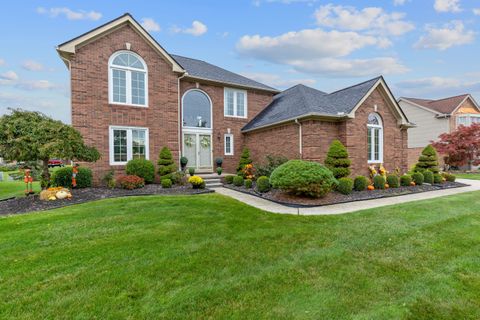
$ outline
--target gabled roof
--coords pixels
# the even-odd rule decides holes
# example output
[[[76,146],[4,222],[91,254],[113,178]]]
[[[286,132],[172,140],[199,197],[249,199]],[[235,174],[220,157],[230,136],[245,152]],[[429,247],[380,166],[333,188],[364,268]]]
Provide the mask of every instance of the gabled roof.
[[[400,100],[406,101],[428,109],[435,112],[442,114],[451,114],[468,98],[470,98],[474,104],[478,107],[474,99],[468,94],[464,94],[456,96],[436,100],[413,98],[401,97]]]
[[[221,83],[250,88],[254,88],[274,92],[279,92],[279,90],[232,72],[206,62],[201,60],[186,57],[172,54],[171,56],[186,70],[188,78],[208,80]]]
[[[271,103],[241,130],[245,132],[307,117],[314,116],[340,119],[349,117],[353,118],[356,110],[378,85],[382,85],[398,112],[399,117],[402,118],[402,124],[408,124],[408,121],[393,97],[382,77],[378,77],[328,94],[324,92],[302,85],[297,85],[282,92],[276,95]]]

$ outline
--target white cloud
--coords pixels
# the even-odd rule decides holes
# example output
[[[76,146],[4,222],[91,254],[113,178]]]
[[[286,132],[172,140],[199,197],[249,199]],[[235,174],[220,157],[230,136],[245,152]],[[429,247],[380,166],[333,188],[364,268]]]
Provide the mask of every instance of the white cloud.
[[[394,0],[393,2],[394,6],[400,6],[404,5],[407,1],[411,1],[409,0]]]
[[[101,13],[94,11],[86,11],[82,10],[74,11],[68,8],[64,7],[58,7],[47,9],[43,7],[39,7],[36,11],[40,14],[45,14],[51,17],[57,17],[63,15],[69,20],[91,20],[95,21],[100,19],[103,15]]]
[[[22,89],[31,90],[49,90],[58,88],[58,86],[54,84],[47,80],[25,80],[27,81],[22,81],[17,84],[17,87]]]
[[[143,28],[145,28],[146,31],[151,32],[157,32],[161,31],[161,27],[160,26],[154,19],[150,18],[142,18],[142,22],[141,24]]]
[[[474,8],[473,11],[474,14],[478,16],[480,16],[480,8]]]
[[[10,83],[18,80],[19,78],[17,74],[13,71],[8,71],[1,74],[0,75],[0,83],[6,84],[4,83]]]
[[[413,23],[404,20],[406,14],[397,12],[387,13],[380,7],[368,7],[358,11],[355,7],[328,4],[318,8],[315,12],[316,21],[318,25],[333,28],[338,28],[343,30],[360,31],[366,31],[374,34],[378,34],[398,36],[407,33],[415,28]]]
[[[44,68],[45,67],[41,64],[33,60],[27,60],[22,63],[22,67],[27,70],[32,71],[42,71]]]
[[[267,73],[249,72],[240,73],[244,76],[255,80],[259,82],[264,83],[273,87],[280,88],[287,88],[297,84],[302,84],[311,86],[315,84],[316,80],[311,78],[291,79],[286,79],[279,76],[279,75]]]
[[[192,23],[192,27],[190,28],[181,28],[174,26],[171,28],[172,32],[177,33],[181,33],[190,34],[194,36],[200,36],[206,33],[208,29],[206,25],[201,22],[195,19]]]
[[[438,12],[458,12],[462,11],[461,7],[460,6],[460,0],[435,0],[434,7],[434,9]]]
[[[421,49],[432,49],[445,50],[451,47],[468,44],[473,42],[475,38],[475,32],[471,30],[466,30],[462,21],[453,21],[448,24],[446,24],[441,28],[435,28],[431,25],[427,25],[426,28],[427,33],[421,37],[414,45],[414,48]]]
[[[4,60],[0,58],[0,66],[1,66],[5,64],[5,60]]]
[[[414,79],[407,80],[396,83],[393,86],[400,95],[407,96],[416,96],[420,97],[425,96],[434,97],[442,97],[460,94],[467,92],[469,93],[480,92],[480,82],[478,82],[478,74],[465,74],[458,77],[443,77],[437,76]]]

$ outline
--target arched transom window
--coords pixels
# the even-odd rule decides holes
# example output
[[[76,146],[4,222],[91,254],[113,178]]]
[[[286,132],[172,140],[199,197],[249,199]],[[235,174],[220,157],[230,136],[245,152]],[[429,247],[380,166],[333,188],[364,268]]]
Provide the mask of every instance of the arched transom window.
[[[141,106],[148,106],[148,87],[147,66],[141,57],[129,51],[121,51],[112,55],[109,61],[109,102],[115,104],[121,104]]]
[[[200,90],[193,89],[188,91],[187,91],[183,97],[182,106],[183,104],[183,114],[182,112],[183,120],[183,127],[203,128],[208,129],[212,128],[211,123],[211,102],[208,96],[204,92]]]
[[[368,114],[367,129],[367,145],[368,163],[383,163],[383,128],[382,121],[379,115],[375,113]]]

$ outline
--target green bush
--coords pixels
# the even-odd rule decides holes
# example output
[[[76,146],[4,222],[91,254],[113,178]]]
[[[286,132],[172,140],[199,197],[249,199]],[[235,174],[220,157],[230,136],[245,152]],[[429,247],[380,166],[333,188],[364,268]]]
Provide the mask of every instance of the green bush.
[[[256,174],[259,176],[265,176],[270,177],[272,172],[278,167],[288,161],[288,158],[281,156],[267,155],[265,158],[265,162],[259,165],[256,165]]]
[[[441,175],[447,180],[445,181],[451,182],[455,182],[456,178],[456,176],[452,174],[445,172]]]
[[[388,184],[390,188],[398,188],[400,185],[400,181],[398,176],[394,174],[391,174],[387,176],[387,184]]]
[[[52,185],[59,187],[72,188],[72,179],[73,167],[65,167],[57,170],[53,173],[52,178]],[[78,172],[76,178],[77,184],[77,188],[86,188],[92,186],[92,173],[91,169],[84,167],[78,167]]]
[[[241,155],[237,169],[237,173],[243,175],[243,171],[244,167],[248,164],[250,164],[253,162],[250,157],[250,152],[248,148],[244,148]]]
[[[433,184],[434,182],[434,176],[433,172],[432,172],[428,170],[427,170],[423,172],[424,178],[424,183],[426,183]]]
[[[269,191],[271,187],[270,181],[268,177],[264,176],[260,176],[257,180],[256,183],[257,191],[261,193],[264,193]]]
[[[376,175],[373,179],[373,184],[375,189],[381,189],[379,190],[385,189],[386,180],[385,179],[382,175]]]
[[[189,170],[188,171],[190,176],[194,176],[195,174],[195,168],[191,167],[187,169]]]
[[[429,145],[423,149],[421,154],[419,157],[417,164],[415,166],[414,171],[418,172],[422,172],[428,170],[434,173],[438,173],[439,172],[438,163],[438,157],[436,149],[431,145]]]
[[[441,174],[440,174],[437,173],[433,175],[434,180],[434,184],[439,184],[443,183],[443,178]]]
[[[369,184],[369,180],[364,176],[357,176],[354,180],[354,190],[357,191],[362,191],[366,190]]]
[[[174,162],[172,154],[169,148],[167,147],[163,147],[160,152],[159,157],[159,159],[157,163],[158,165],[158,173],[160,177],[161,178],[162,178],[168,175],[177,171],[177,167]]]
[[[183,155],[180,159],[180,163],[182,168],[183,171],[188,163],[188,158],[184,157]]]
[[[290,160],[273,171],[270,180],[273,187],[295,195],[302,195],[312,197],[320,197],[324,196],[334,188],[338,183],[331,171],[322,165],[316,162],[305,161],[301,160]]]
[[[225,179],[225,183],[230,184],[234,183],[233,182],[233,180],[235,176],[233,175],[228,175],[223,179]]]
[[[161,182],[162,188],[171,188],[173,184],[171,179],[165,178],[167,179],[162,179]]]
[[[127,175],[118,178],[118,182],[121,188],[129,190],[137,189],[139,188],[143,188],[145,184],[144,179],[140,177],[133,175]]]
[[[336,188],[337,191],[345,195],[351,194],[353,190],[354,183],[352,179],[351,178],[343,177],[338,180],[338,185]]]
[[[246,179],[244,182],[245,187],[248,189],[252,188],[253,182],[251,179]]]
[[[106,173],[102,179],[103,182],[106,187],[110,189],[114,189],[116,185],[116,180],[114,176],[114,173],[113,168]]]
[[[330,146],[324,163],[327,168],[331,170],[335,178],[340,179],[338,178],[346,177],[350,175],[350,168],[351,162],[349,158],[348,159],[348,154],[347,150],[343,144],[338,140],[333,140]]]
[[[414,172],[412,175],[412,179],[415,183],[417,185],[422,185],[424,181],[424,175],[420,172]]]
[[[401,186],[410,186],[412,181],[412,176],[407,174],[400,176],[400,182]]]
[[[126,167],[126,175],[135,175],[144,179],[145,183],[152,183],[155,178],[155,168],[152,162],[148,160],[144,159],[133,159],[128,161]]]
[[[241,176],[235,176],[233,179],[233,185],[238,186],[243,186],[244,182],[244,178]]]

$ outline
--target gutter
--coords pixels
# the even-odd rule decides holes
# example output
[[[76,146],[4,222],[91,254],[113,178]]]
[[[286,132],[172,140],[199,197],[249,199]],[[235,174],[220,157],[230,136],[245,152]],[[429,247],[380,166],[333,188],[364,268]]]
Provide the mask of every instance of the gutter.
[[[298,117],[297,119],[296,117],[295,122],[299,127],[299,149],[300,159],[303,159],[303,146],[302,135],[303,137],[302,130],[302,124],[298,121]]]

